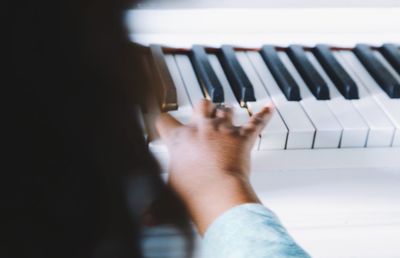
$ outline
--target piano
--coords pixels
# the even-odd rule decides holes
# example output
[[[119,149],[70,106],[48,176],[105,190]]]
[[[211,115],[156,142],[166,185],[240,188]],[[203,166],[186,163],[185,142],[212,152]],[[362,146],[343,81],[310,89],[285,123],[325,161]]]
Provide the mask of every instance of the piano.
[[[252,153],[252,183],[264,204],[276,212],[295,239],[314,257],[333,258],[375,257],[384,258],[400,257],[400,16],[400,3],[396,1],[301,1],[249,1],[143,1],[126,14],[126,22],[132,41],[147,47],[146,65],[161,94],[152,97],[152,107],[143,112],[143,126],[148,133],[149,147],[167,172],[168,154],[150,121],[155,112],[169,112],[183,123],[188,121],[194,104],[203,98],[208,98],[219,105],[229,105],[235,112],[234,123],[240,125],[267,103],[272,102],[276,108],[273,118],[262,133]]]

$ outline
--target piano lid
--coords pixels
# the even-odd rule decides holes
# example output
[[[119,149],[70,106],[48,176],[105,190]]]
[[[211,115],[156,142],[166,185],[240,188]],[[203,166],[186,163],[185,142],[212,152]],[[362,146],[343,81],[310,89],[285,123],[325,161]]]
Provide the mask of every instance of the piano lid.
[[[300,5],[293,0],[277,1],[260,1],[252,0],[244,2],[251,4],[242,4],[238,1],[213,1],[209,0],[197,1],[157,1],[153,0],[137,6],[138,8],[128,11],[126,17],[126,23],[133,41],[146,45],[154,43],[176,47],[189,47],[194,44],[199,44],[218,47],[224,44],[231,44],[250,47],[258,47],[265,43],[285,46],[292,44],[314,45],[318,42],[351,47],[359,42],[375,45],[381,45],[388,42],[398,42],[400,35],[400,1],[379,1],[375,0],[359,1],[354,0],[322,1],[323,5],[315,0],[307,0],[304,5]]]
[[[274,0],[249,0],[245,1],[241,0],[149,0],[143,1],[136,5],[136,8],[145,9],[186,9],[209,8],[320,8],[343,7],[400,7],[400,2],[396,0],[365,0],[361,1],[357,0],[305,0],[301,1],[295,0],[282,0],[278,1]]]

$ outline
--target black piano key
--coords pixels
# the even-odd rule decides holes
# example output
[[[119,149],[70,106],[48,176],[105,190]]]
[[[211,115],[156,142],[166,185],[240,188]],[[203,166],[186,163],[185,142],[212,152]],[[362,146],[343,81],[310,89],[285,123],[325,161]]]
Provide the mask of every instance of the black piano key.
[[[190,57],[194,69],[202,89],[206,96],[208,95],[212,102],[216,103],[220,103],[224,102],[224,97],[223,88],[209,61],[207,54],[204,47],[198,45],[194,45],[191,50]]]
[[[383,46],[379,48],[379,49],[382,54],[386,59],[392,66],[397,72],[400,76],[400,46],[393,44],[384,44]]]
[[[218,57],[229,82],[232,88],[234,94],[239,103],[243,105],[247,102],[256,101],[253,88],[248,78],[237,59],[234,48],[231,46],[225,45],[220,48],[218,53]]]
[[[329,46],[320,44],[313,49],[313,53],[332,81],[343,96],[347,99],[357,99],[359,98],[357,85],[356,84],[346,71],[336,59],[331,50]]]
[[[302,46],[296,45],[291,45],[286,51],[289,57],[307,85],[315,97],[319,100],[329,100],[330,98],[329,89],[326,83],[308,59],[306,54]]]
[[[374,79],[387,94],[390,98],[400,98],[400,83],[396,81],[396,80],[392,75],[380,62],[376,56],[375,56],[371,47],[365,44],[357,44],[353,51],[358,58]]]
[[[264,61],[271,72],[281,90],[289,101],[300,101],[301,99],[299,87],[296,82],[291,75],[282,62],[279,56],[275,47],[270,45],[264,45],[261,50],[260,53]]]
[[[156,73],[154,77],[155,84],[156,88],[156,92],[160,107],[162,111],[169,111],[178,109],[177,92],[174,83],[169,72],[168,67],[166,63],[163,51],[162,46],[158,45],[150,45],[150,50],[152,58],[154,69]]]

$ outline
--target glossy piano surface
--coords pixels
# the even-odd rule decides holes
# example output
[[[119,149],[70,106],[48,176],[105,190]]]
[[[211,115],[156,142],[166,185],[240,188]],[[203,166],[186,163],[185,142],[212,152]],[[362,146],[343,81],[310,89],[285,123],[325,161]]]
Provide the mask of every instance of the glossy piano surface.
[[[141,2],[135,6],[135,8],[158,9],[177,9],[208,8],[285,8],[303,8],[310,7],[314,8],[319,7],[331,8],[336,7],[389,7],[400,6],[399,2],[395,0],[366,0],[362,1],[356,0],[337,0],[333,1],[329,0],[305,0],[301,1],[293,0],[282,0],[278,1],[272,0],[249,0],[245,1],[239,0],[228,0],[230,1],[222,0],[147,0]]]
[[[337,1],[330,1],[324,6],[315,1],[300,7],[296,7],[295,1],[291,1],[291,5],[283,5],[276,8],[260,8],[244,4],[239,8],[222,1],[218,8],[212,8],[213,4],[204,4],[199,8],[189,6],[182,1],[178,2],[186,8],[178,8],[168,7],[160,2],[156,4],[133,10],[127,13],[126,24],[131,32],[132,39],[137,42],[145,44],[158,43],[178,47],[190,47],[193,43],[211,46],[220,46],[224,44],[236,44],[249,47],[259,46],[266,43],[282,45],[297,44],[308,44],[325,43],[352,46],[358,43],[367,43],[379,45],[386,42],[394,42],[400,38],[400,3],[396,1],[370,1],[373,7],[365,7],[361,1],[348,1],[354,5],[347,5],[342,0],[342,4],[331,8],[329,4]]]

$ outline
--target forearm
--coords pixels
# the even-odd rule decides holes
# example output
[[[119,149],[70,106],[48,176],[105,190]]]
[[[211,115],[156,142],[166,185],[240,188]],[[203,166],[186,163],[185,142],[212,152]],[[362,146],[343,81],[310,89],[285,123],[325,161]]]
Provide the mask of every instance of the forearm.
[[[172,186],[182,198],[188,209],[191,216],[201,235],[205,232],[210,224],[218,217],[226,211],[233,207],[247,203],[259,203],[259,200],[254,192],[247,179],[247,178],[227,173],[211,173],[213,177],[200,177],[193,181],[188,181],[183,178],[171,180]],[[178,183],[180,187],[174,187],[173,183]],[[181,187],[185,182],[187,187]],[[181,185],[179,180],[183,180]]]

